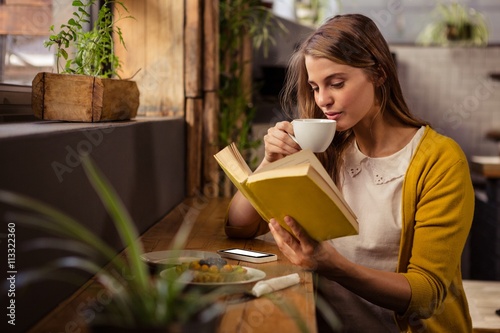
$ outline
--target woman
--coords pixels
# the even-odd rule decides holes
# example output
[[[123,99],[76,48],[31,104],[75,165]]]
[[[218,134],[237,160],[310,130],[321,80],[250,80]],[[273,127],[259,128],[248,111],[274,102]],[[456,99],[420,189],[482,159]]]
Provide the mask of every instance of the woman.
[[[320,275],[319,288],[339,316],[346,332],[470,332],[472,328],[467,302],[462,286],[460,265],[461,255],[472,222],[474,197],[467,161],[460,147],[452,140],[439,134],[428,125],[411,114],[402,96],[395,65],[387,44],[374,23],[368,17],[353,14],[337,16],[328,20],[305,40],[292,56],[282,97],[283,105],[290,109],[297,107],[300,118],[326,118],[337,120],[337,133],[330,147],[318,156],[359,218],[359,234],[318,243],[310,238],[291,217],[284,218],[296,237],[292,236],[274,220],[266,224],[240,192],[235,195],[228,210],[226,232],[229,237],[254,237],[270,230],[281,252],[293,263]],[[287,135],[294,130],[289,122],[283,121],[269,129],[265,138],[265,156],[259,167],[301,150],[299,146]]]

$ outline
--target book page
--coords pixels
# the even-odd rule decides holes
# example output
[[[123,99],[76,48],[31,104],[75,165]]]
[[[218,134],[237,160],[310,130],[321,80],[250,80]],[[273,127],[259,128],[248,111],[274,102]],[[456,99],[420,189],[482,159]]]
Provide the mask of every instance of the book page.
[[[311,154],[314,159],[317,159],[313,153],[309,150],[302,150],[294,154],[289,155],[279,160],[273,162],[265,166],[259,170],[254,173],[264,172],[270,170],[278,169],[286,166],[297,165],[307,163],[311,163]]]
[[[287,164],[279,168],[274,168],[267,170],[263,172],[257,172],[248,177],[248,182],[255,182],[270,179],[291,177],[300,176],[306,176],[310,167],[311,167],[310,163],[305,162],[297,165],[293,164]]]
[[[327,183],[336,193],[339,197],[341,194],[330,176],[324,168],[322,164],[311,150],[302,150],[294,154],[289,155],[279,160],[267,165],[255,173],[264,172],[268,170],[272,170],[277,169],[288,166],[308,163],[312,165]]]
[[[231,144],[220,151],[216,154],[214,156],[223,169],[231,174],[239,183],[243,183],[248,177],[252,172],[250,168],[244,159],[234,143]]]

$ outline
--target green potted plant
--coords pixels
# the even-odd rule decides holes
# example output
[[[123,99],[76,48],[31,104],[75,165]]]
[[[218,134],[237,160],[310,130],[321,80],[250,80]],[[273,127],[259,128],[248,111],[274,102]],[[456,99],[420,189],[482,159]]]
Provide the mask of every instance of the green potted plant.
[[[186,290],[185,284],[177,283],[176,278],[162,277],[151,270],[146,262],[142,260],[143,251],[135,225],[123,203],[105,178],[87,156],[81,160],[86,174],[111,217],[126,250],[125,255],[117,255],[116,251],[77,221],[60,211],[37,200],[14,193],[0,190],[0,202],[19,209],[9,212],[11,221],[17,224],[39,229],[55,235],[54,239],[45,240],[43,249],[69,251],[70,253],[52,261],[46,265],[19,273],[17,289],[29,286],[43,279],[54,279],[67,280],[69,276],[76,284],[75,269],[90,273],[101,284],[110,300],[105,309],[91,324],[92,332],[152,332],[157,330],[163,332],[184,332],[183,325],[195,326],[196,332],[210,332],[222,307],[219,301],[221,295],[218,290],[206,292],[195,289]],[[171,250],[182,250],[192,224],[186,221],[181,226],[171,246]],[[207,320],[201,320],[200,314],[208,314]],[[108,263],[104,269],[101,264],[103,258]],[[89,259],[88,253],[100,254]]]
[[[114,45],[116,40],[125,47],[125,43],[120,29],[115,24],[118,20],[134,18],[129,15],[121,15],[128,12],[124,4],[117,0],[105,0],[99,10],[97,18],[91,30],[86,32],[85,26],[91,23],[90,8],[95,5],[96,0],[74,0],[71,5],[76,9],[67,23],[60,26],[59,32],[54,31],[54,26],[50,27],[51,37],[44,43],[47,48],[56,47],[55,53],[57,73],[38,73],[35,77],[32,84],[32,108],[36,117],[45,120],[55,120],[93,122],[130,119],[136,116],[139,105],[139,91],[135,81],[120,79],[117,72],[120,67],[120,61],[114,52]]]
[[[271,11],[262,4],[261,0],[219,0],[220,8],[219,22],[220,32],[220,86],[219,95],[220,105],[219,128],[219,148],[221,149],[234,142],[250,164],[256,161],[249,161],[251,154],[251,150],[256,148],[261,144],[260,140],[252,139],[252,124],[255,116],[256,110],[252,102],[253,93],[250,72],[251,60],[244,54],[245,44],[245,38],[250,38],[252,46],[258,51],[261,47],[265,57],[267,55],[269,43],[275,43],[270,29],[276,28],[280,31],[286,31],[286,27],[274,17]],[[234,190],[231,183],[226,177],[222,177],[223,181],[222,187],[224,196],[230,196]]]
[[[488,30],[484,16],[476,10],[457,3],[453,3],[446,5],[442,4],[438,4],[434,12],[438,20],[427,25],[417,38],[417,42],[423,45],[453,45],[476,46],[486,46],[488,41]]]

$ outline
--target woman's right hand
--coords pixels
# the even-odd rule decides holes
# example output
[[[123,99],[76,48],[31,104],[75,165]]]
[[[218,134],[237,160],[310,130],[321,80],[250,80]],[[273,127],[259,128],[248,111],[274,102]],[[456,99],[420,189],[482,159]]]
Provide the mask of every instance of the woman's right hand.
[[[275,126],[270,128],[264,138],[265,149],[264,164],[265,162],[269,163],[280,159],[286,156],[297,152],[301,149],[299,145],[288,135],[290,134],[294,135],[292,123],[286,121],[278,122]]]

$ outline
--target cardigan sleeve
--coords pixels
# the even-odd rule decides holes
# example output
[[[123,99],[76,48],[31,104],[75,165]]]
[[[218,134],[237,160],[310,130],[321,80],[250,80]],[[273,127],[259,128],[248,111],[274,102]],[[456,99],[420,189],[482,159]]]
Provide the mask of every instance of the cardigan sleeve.
[[[427,147],[420,148],[413,161],[418,167],[414,168],[406,176],[404,193],[408,193],[403,201],[403,219],[406,224],[403,231],[399,271],[403,273],[411,286],[412,296],[407,310],[403,317],[429,318],[441,310],[446,298],[450,299],[455,296],[449,294],[460,273],[461,256],[472,223],[474,208],[474,194],[467,161],[460,147],[450,139],[444,139],[438,134],[433,136],[434,140],[426,140]]]

